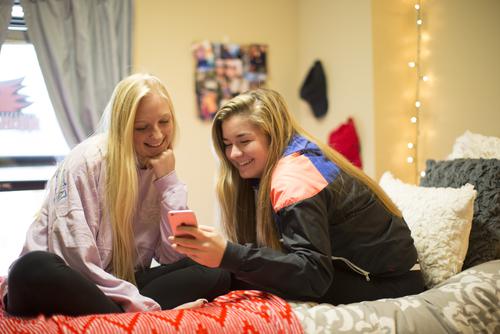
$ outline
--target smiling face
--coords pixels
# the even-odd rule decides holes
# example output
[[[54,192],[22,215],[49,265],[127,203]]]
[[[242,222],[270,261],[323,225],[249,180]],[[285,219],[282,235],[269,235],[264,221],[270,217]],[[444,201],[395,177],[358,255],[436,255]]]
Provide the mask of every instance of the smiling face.
[[[265,133],[260,128],[250,121],[249,117],[244,115],[235,115],[223,121],[222,126],[222,134],[225,150],[225,154],[227,158],[239,172],[240,176],[245,179],[252,178],[260,178],[264,171],[269,152],[269,140]]]
[[[134,126],[134,147],[139,161],[143,161],[158,155],[170,147],[172,141],[174,125],[173,120],[172,113],[168,106],[167,100],[156,94],[151,94],[142,98],[138,106],[135,117]]]

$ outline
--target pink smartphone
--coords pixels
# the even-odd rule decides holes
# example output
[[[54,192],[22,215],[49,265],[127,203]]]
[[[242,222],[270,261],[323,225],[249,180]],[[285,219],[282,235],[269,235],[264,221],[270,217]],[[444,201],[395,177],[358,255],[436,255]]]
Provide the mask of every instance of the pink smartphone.
[[[174,236],[184,236],[177,233],[177,227],[185,225],[192,226],[197,226],[197,220],[194,211],[190,210],[172,210],[168,212],[168,220],[172,230]]]

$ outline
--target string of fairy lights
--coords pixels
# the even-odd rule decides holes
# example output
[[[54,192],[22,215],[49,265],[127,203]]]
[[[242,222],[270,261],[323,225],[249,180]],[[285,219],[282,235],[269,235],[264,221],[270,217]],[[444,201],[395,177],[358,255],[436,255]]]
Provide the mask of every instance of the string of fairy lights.
[[[407,163],[414,165],[416,176],[425,176],[425,172],[423,171],[419,173],[419,152],[418,145],[420,134],[420,120],[422,104],[420,96],[420,88],[422,82],[426,82],[430,79],[427,75],[423,75],[421,63],[421,53],[422,31],[423,20],[422,17],[422,1],[420,0],[414,5],[415,10],[417,39],[416,52],[415,59],[407,63],[412,70],[413,68],[416,78],[415,99],[414,106],[410,120],[415,129],[414,140],[408,142],[407,146],[409,151],[408,155],[406,159]]]

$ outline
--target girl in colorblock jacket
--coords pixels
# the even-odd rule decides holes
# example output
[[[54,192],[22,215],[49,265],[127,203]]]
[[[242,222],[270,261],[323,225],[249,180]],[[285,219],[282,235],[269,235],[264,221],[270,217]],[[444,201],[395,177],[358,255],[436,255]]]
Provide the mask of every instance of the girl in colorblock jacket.
[[[424,288],[421,270],[412,270],[417,262],[417,253],[408,227],[397,208],[378,185],[334,150],[325,145],[302,129],[289,112],[283,99],[277,92],[265,89],[258,89],[235,97],[224,105],[215,116],[212,128],[212,136],[216,152],[220,160],[220,170],[217,186],[225,237],[208,227],[198,229],[183,227],[181,232],[190,234],[194,239],[170,237],[176,250],[207,266],[222,268],[232,272],[232,289],[251,288],[273,292],[284,298],[325,302],[336,304],[400,296],[422,292]]]

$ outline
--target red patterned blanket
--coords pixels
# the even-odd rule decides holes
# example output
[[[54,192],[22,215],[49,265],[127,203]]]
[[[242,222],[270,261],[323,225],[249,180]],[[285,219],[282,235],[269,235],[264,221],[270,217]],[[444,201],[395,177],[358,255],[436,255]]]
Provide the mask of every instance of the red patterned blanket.
[[[287,302],[280,298],[271,294],[258,291],[244,290],[246,291],[235,291],[217,298],[212,302],[190,309],[98,315],[93,315],[74,317],[56,315],[51,317],[40,316],[36,318],[26,319],[9,316],[4,312],[3,305],[0,305],[0,334],[21,333],[25,334],[38,333],[101,333],[105,334],[114,333],[141,334],[146,333],[266,333],[272,334],[281,333],[304,333],[296,316]]]

